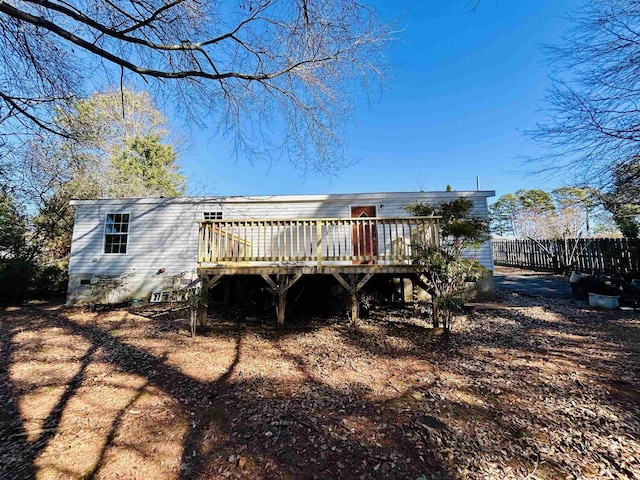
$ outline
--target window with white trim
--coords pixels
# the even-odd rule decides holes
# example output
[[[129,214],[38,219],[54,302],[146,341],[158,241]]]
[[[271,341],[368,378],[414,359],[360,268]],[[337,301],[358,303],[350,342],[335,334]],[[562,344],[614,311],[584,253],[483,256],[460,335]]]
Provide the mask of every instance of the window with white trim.
[[[127,251],[127,247],[129,227],[129,214],[115,213],[106,215],[105,228],[104,232],[105,236],[104,241],[104,254],[125,254]]]
[[[223,216],[221,211],[206,211],[202,213],[204,214],[204,220],[222,220]]]

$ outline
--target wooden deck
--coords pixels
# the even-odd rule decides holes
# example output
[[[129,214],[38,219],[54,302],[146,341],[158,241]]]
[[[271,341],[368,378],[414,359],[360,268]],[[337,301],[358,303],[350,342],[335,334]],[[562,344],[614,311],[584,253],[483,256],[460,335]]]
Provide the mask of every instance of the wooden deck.
[[[401,217],[395,218],[363,217],[357,218],[274,219],[250,219],[199,221],[198,273],[205,293],[214,286],[226,275],[257,275],[262,277],[278,297],[277,313],[279,329],[283,327],[286,302],[286,292],[304,275],[331,275],[350,293],[352,300],[352,320],[355,324],[357,317],[357,292],[376,274],[393,274],[404,275],[416,272],[413,249],[415,244],[438,246],[439,242],[438,217]],[[206,308],[202,314],[206,318]]]
[[[208,269],[224,269],[263,266],[272,267],[276,272],[280,267],[301,266],[315,266],[319,274],[325,266],[362,264],[399,266],[410,265],[413,259],[412,244],[417,243],[435,245],[439,243],[437,217],[409,217],[393,218],[366,217],[360,218],[236,220],[199,221],[199,234],[198,267]]]

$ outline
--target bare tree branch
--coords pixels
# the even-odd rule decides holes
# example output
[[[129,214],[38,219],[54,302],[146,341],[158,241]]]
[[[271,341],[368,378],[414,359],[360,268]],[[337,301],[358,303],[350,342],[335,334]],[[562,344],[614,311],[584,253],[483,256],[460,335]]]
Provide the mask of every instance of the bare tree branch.
[[[573,182],[606,187],[611,184],[617,166],[634,157],[640,149],[640,3],[633,0],[590,1],[585,8],[574,16],[572,29],[559,46],[549,47],[548,51],[555,67],[552,85],[545,100],[544,119],[528,134],[548,149],[546,154],[534,159],[540,170],[559,170],[568,174]]]
[[[340,129],[351,113],[355,98],[384,80],[384,48],[394,35],[391,26],[381,22],[373,10],[353,0],[250,0],[228,5],[192,0],[128,0],[117,2],[110,0],[15,0],[0,2],[0,83],[0,90],[8,97],[68,98],[84,95],[84,89],[122,84],[130,88],[144,88],[161,100],[174,104],[190,123],[202,124],[215,119],[219,130],[233,136],[238,147],[253,158],[285,156],[305,168],[334,170],[338,159],[343,156]],[[27,101],[28,109],[18,110],[0,99],[0,133],[10,127],[11,119],[21,117],[32,123],[36,130],[50,123],[56,109],[43,109]],[[111,78],[95,80],[93,73],[98,68]]]

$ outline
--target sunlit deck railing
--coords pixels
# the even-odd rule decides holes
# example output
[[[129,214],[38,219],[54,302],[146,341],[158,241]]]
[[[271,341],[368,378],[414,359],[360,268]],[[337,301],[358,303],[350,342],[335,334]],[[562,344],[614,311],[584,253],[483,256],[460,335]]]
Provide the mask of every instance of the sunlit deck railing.
[[[412,260],[412,243],[435,245],[439,243],[437,217],[406,217],[394,218],[365,217],[359,218],[215,220],[199,222],[199,264],[227,265],[240,264],[258,265],[277,262],[294,262],[304,264],[316,264],[319,268],[324,263],[348,264],[352,263],[407,264]]]

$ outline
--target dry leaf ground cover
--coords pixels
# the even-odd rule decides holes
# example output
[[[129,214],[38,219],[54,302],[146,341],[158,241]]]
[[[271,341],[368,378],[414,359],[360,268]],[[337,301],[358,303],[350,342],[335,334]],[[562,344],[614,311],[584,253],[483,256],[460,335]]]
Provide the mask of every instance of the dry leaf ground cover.
[[[279,336],[273,329],[248,321],[213,321],[215,327],[191,340],[184,313],[146,308],[97,312],[46,305],[4,308],[0,333],[0,477],[4,479],[102,478],[175,479],[180,478],[323,479],[556,479],[561,478],[640,479],[640,322],[638,314],[598,311],[574,300],[548,300],[498,292],[498,299],[456,326],[454,337],[448,343],[408,310],[377,308],[356,332],[341,322],[313,318]]]

